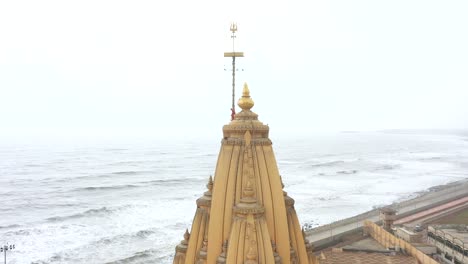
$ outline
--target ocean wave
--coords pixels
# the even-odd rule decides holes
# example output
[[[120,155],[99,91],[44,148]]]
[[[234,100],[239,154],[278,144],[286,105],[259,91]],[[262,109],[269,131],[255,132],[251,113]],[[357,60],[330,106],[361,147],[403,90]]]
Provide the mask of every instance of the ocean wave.
[[[43,230],[38,228],[24,228],[26,229],[21,229],[13,231],[9,231],[4,234],[7,236],[26,236],[28,237],[32,235],[39,235],[43,233]]]
[[[72,177],[65,177],[61,178],[55,177],[51,177],[42,179],[43,182],[64,182],[85,180],[96,179],[102,179],[111,178],[119,176],[129,176],[142,175],[154,173],[156,172],[152,171],[146,170],[148,171],[118,171],[106,173],[92,174],[78,176]],[[17,182],[17,180],[13,181],[11,182]],[[29,180],[27,181],[31,181],[33,180]]]
[[[376,171],[383,170],[392,170],[397,169],[401,167],[401,165],[393,165],[389,164],[385,164],[381,166],[380,166],[375,169]]]
[[[152,171],[115,171],[117,172],[113,172],[110,174],[117,175],[138,175],[142,174],[153,173]]]
[[[100,174],[98,175],[87,175],[72,177],[65,177],[61,178],[53,177],[45,178],[41,181],[46,183],[51,182],[69,182],[75,180],[91,179],[108,178],[112,176],[111,174]]]
[[[335,200],[339,198],[339,196],[331,196],[327,197],[319,197],[315,199],[319,199],[318,200],[323,202],[324,201],[328,201]]]
[[[340,171],[337,171],[338,174],[355,174],[359,171],[357,170],[344,170]]]
[[[36,164],[30,163],[32,164],[25,164],[24,167],[35,168],[40,168],[45,166],[45,164]]]
[[[126,151],[129,149],[123,148],[110,148],[106,149],[103,149],[103,151],[110,152],[119,152]]]
[[[132,160],[116,161],[110,162],[105,165],[108,166],[121,166],[123,165],[128,166],[132,166],[139,165],[147,163],[154,163],[154,160],[146,159],[148,160]]]
[[[115,236],[109,237],[105,237],[93,242],[92,243],[93,246],[102,245],[106,245],[114,243],[117,241],[129,241],[129,239],[136,239],[138,240],[146,238],[151,235],[156,233],[155,229],[144,229],[146,230],[141,230],[134,233],[132,233],[120,234]]]
[[[325,162],[313,164],[308,165],[311,167],[330,167],[341,164],[345,163],[345,161],[341,160],[337,160],[335,161]]]
[[[200,182],[204,181],[208,182],[208,179],[192,178],[175,178],[171,179],[161,179],[146,181],[138,182],[141,184],[157,185],[168,184],[174,184],[192,182]]]
[[[105,263],[106,264],[118,264],[137,263],[155,263],[156,260],[161,259],[156,256],[157,251],[152,249],[148,249],[146,250],[134,253],[132,256],[114,261]]]
[[[52,221],[52,222],[69,220],[72,219],[77,219],[87,217],[103,216],[107,216],[118,211],[120,211],[129,207],[131,206],[129,205],[125,205],[127,206],[115,207],[116,208],[103,207],[96,209],[90,209],[80,213],[64,216],[58,216],[46,218],[47,221]]]
[[[17,224],[12,224],[10,225],[4,226],[0,226],[0,229],[5,229],[14,228],[21,227],[21,225]]]
[[[83,180],[94,179],[111,178],[116,176],[114,175],[124,176],[137,175],[141,174],[154,173],[151,171],[118,171],[116,172],[105,173],[99,174],[94,174],[78,176],[74,177],[60,178],[47,178],[43,179],[44,181],[63,182],[68,182],[72,180]]]
[[[439,156],[432,156],[434,157],[428,157],[418,159],[421,161],[435,161],[442,160],[443,158]]]
[[[80,253],[91,248],[98,250],[101,248],[107,249],[113,245],[118,249],[118,245],[139,241],[146,238],[150,235],[156,233],[155,229],[149,229],[145,230],[141,230],[136,232],[116,235],[102,238],[80,246],[57,252],[46,260],[38,260],[31,263],[34,264],[59,263],[66,263],[73,259],[73,263],[80,261],[83,263],[86,262],[87,256]],[[118,264],[130,263],[134,264],[139,263],[156,263],[158,258],[157,253],[161,253],[155,249],[148,249],[143,251],[133,253],[131,256],[109,262],[106,263],[111,264]]]
[[[135,184],[114,185],[106,186],[91,186],[76,188],[72,190],[76,192],[97,191],[103,191],[122,190],[127,189],[144,188],[150,186],[170,185],[183,183],[190,182],[202,182],[206,179],[194,178],[173,178],[171,179],[161,179],[145,181],[135,182]]]
[[[296,160],[278,160],[278,164],[286,164],[290,165],[288,164],[294,164],[292,165],[296,164],[299,164],[300,162]]]
[[[141,187],[143,186],[128,184],[127,185],[123,185],[105,186],[93,186],[78,188],[74,189],[74,191],[92,191],[109,190],[114,190],[125,189],[129,189]]]

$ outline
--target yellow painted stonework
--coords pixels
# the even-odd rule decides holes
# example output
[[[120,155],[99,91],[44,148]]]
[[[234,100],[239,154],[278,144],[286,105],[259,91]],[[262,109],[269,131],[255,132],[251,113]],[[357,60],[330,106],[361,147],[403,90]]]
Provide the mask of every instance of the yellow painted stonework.
[[[185,232],[184,239],[176,248],[176,252],[173,264],[219,264],[223,263],[232,264],[238,263],[247,264],[309,264],[316,263],[312,251],[312,246],[305,239],[294,208],[294,200],[283,191],[283,186],[270,140],[268,136],[269,127],[258,121],[258,115],[250,110],[254,105],[248,86],[244,85],[243,94],[238,103],[242,111],[236,114],[234,120],[223,127],[223,138],[213,182],[211,176],[207,185],[208,190],[197,201],[197,208],[190,233]]]

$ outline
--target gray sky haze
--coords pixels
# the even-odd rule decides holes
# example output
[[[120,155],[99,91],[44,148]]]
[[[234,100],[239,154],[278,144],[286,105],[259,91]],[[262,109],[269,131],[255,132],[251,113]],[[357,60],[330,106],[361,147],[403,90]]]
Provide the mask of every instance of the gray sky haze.
[[[396,129],[468,129],[468,1],[144,1],[20,1],[0,1],[0,136],[45,134],[142,133],[165,136],[193,133],[208,133],[221,138],[221,126],[230,120],[231,85],[230,60],[223,57],[223,52],[232,50],[229,27],[232,20],[238,23],[237,50],[244,52],[246,57],[238,60],[239,67],[237,93],[238,98],[244,82],[248,82],[255,104],[254,109],[262,122],[269,124],[273,133],[286,133],[324,131]]]

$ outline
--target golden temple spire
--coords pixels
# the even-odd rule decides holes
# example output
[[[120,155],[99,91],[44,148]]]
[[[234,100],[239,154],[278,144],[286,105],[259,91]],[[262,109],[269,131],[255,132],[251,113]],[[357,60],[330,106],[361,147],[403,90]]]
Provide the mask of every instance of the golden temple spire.
[[[316,263],[310,244],[306,241],[294,207],[294,200],[283,190],[284,185],[280,176],[271,142],[269,138],[269,127],[258,120],[258,115],[250,110],[254,105],[248,85],[244,84],[242,95],[237,102],[242,111],[233,114],[231,122],[223,126],[223,133],[220,150],[214,176],[209,178],[207,186],[208,190],[196,201],[196,209],[190,233],[186,232],[185,239],[176,248],[174,264],[308,264]],[[233,58],[233,96],[235,85],[235,57],[242,57],[244,53],[232,51],[224,55]],[[237,26],[233,23],[232,30],[234,39]]]

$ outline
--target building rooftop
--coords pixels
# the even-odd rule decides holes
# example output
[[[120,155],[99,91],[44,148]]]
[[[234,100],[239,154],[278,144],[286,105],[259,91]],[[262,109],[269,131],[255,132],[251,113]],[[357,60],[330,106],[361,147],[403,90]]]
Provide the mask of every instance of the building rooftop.
[[[418,263],[414,257],[390,250],[371,237],[363,236],[362,239],[349,241],[348,244],[341,247],[322,251],[319,260],[320,264],[361,263],[365,264],[380,263]]]
[[[350,243],[352,244],[347,245],[343,247],[344,250],[348,250],[375,251],[387,251],[387,249],[372,238],[370,237],[364,237],[366,238]]]
[[[434,246],[423,244],[412,245],[396,237],[371,221],[365,221],[363,233],[350,234],[341,238],[339,243],[334,246],[334,248],[330,248],[320,251],[318,257],[319,264],[346,264],[350,263],[365,264],[378,264],[383,263],[387,264],[398,263],[421,263],[432,264],[439,263],[428,255],[434,254],[436,250]]]
[[[358,264],[380,264],[384,263],[389,264],[418,264],[418,261],[414,257],[402,255],[394,255],[378,253],[357,252],[341,251],[331,250],[333,251],[322,252],[319,261],[320,264],[347,264],[351,263]]]
[[[436,229],[437,230],[442,231],[445,235],[450,237],[455,238],[465,244],[468,244],[468,225],[464,224],[466,225],[433,225],[432,227]]]

